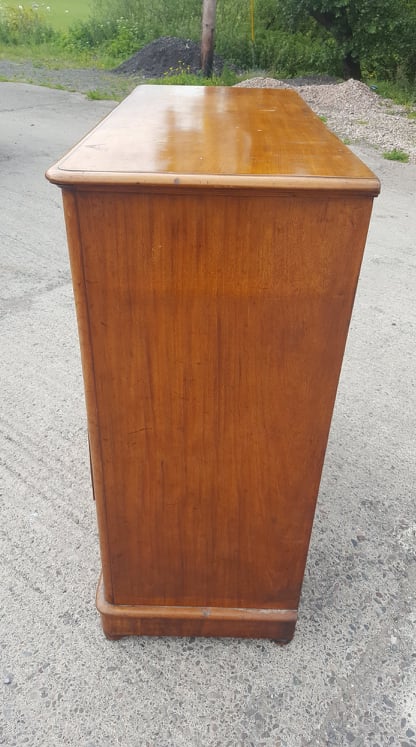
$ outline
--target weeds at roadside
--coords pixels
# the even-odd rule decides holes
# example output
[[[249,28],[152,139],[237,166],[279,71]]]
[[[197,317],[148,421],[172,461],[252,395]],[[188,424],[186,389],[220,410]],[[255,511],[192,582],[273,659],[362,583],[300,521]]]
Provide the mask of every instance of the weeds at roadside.
[[[86,97],[90,100],[119,100],[125,96],[122,94],[109,94],[105,92],[98,89],[94,89],[86,92]]]
[[[410,108],[416,103],[416,86],[408,81],[399,79],[395,81],[391,80],[379,80],[375,81],[369,80],[366,81],[369,86],[375,90],[378,95],[384,99],[389,99],[395,103],[403,105]]]
[[[401,149],[395,148],[389,151],[383,152],[383,158],[388,160],[396,161],[404,163],[408,163],[409,159],[409,155]]]
[[[237,83],[242,78],[225,66],[220,75],[214,75],[210,78],[205,78],[199,74],[194,74],[185,69],[175,72],[172,68],[164,74],[163,78],[146,79],[146,83],[157,85],[161,84],[166,85],[179,85],[202,86],[231,86]]]
[[[12,7],[11,0],[0,0],[0,59],[11,61],[30,61],[33,65],[52,69],[93,67],[103,70],[110,70],[138,51],[149,42],[166,35],[199,40],[200,32],[200,5],[193,0],[172,0],[168,3],[157,0],[93,0],[88,4],[82,0],[58,0],[51,9],[46,2],[32,3],[26,0]],[[216,51],[229,63],[240,69],[256,69],[276,71],[280,78],[325,74],[340,75],[340,57],[335,44],[325,35],[290,30],[272,18],[258,14],[255,43],[250,40],[248,17],[238,0],[219,5],[217,20]],[[413,74],[403,65],[387,71],[388,80],[379,80],[378,75],[384,75],[384,68],[369,65],[366,82],[379,95],[407,107],[410,120],[415,119],[416,89]],[[210,82],[191,75],[179,65],[177,70],[167,72],[164,83],[190,85],[232,85],[239,79],[232,72]]]

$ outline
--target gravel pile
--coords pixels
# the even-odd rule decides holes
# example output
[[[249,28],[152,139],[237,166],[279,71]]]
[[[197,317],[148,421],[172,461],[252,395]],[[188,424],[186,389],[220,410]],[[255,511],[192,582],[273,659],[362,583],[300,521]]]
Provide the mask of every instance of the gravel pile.
[[[409,154],[410,162],[416,163],[416,126],[415,109],[410,112],[404,107],[382,98],[363,83],[352,79],[346,82],[338,83],[329,77],[299,78],[284,81],[266,77],[258,77],[241,82],[240,87],[294,88],[317,114],[325,117],[328,127],[340,137],[352,143],[366,143],[376,147],[383,152],[398,148]],[[16,63],[0,59],[0,77],[6,80],[61,87],[82,93],[97,92],[96,98],[103,97],[121,99],[145,78],[175,71],[175,67],[190,67],[191,72],[199,63],[199,46],[195,43],[170,37],[166,37],[150,44],[120,66],[117,73],[90,69],[73,69],[57,70],[35,67],[32,62]],[[217,58],[217,72],[223,62]]]
[[[342,83],[317,85],[295,85],[291,82],[259,77],[238,83],[238,87],[294,88],[317,114],[325,117],[327,126],[339,136],[352,142],[365,142],[379,148],[384,152],[399,148],[410,155],[410,162],[416,163],[416,120],[413,109],[413,118],[409,117],[410,112],[406,107],[394,104],[391,100],[383,99],[362,82],[351,79]]]
[[[288,89],[294,87],[290,83],[280,80],[268,77],[256,77],[254,78],[248,79],[237,84],[233,87],[256,88],[281,88]]]

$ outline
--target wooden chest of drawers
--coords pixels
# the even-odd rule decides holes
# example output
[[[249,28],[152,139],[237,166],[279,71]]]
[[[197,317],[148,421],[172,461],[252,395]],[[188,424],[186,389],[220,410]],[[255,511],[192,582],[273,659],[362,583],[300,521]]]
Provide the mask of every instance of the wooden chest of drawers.
[[[141,86],[46,175],[62,188],[84,373],[93,483],[98,515],[102,565],[97,601],[106,635],[203,635],[264,637],[287,642],[293,635],[324,456],[351,312],[373,201],[380,187],[377,178],[322,123],[292,90]]]

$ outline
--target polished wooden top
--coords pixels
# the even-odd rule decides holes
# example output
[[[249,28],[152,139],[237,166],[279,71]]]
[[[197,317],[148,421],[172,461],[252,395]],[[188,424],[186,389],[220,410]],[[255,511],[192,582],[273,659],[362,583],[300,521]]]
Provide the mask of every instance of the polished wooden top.
[[[149,185],[277,188],[282,189],[317,189],[367,192],[374,195],[379,192],[379,182],[373,173],[333,135],[294,91],[283,89],[252,89],[240,88],[143,85],[139,87],[46,174],[49,180],[60,185]]]

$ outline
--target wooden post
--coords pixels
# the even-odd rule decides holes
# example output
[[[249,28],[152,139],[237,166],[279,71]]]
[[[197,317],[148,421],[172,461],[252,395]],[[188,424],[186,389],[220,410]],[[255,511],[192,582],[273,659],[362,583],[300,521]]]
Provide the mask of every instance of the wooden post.
[[[216,13],[216,0],[203,0],[202,26],[201,45],[201,67],[204,77],[211,77],[213,68],[214,48],[215,23]]]

